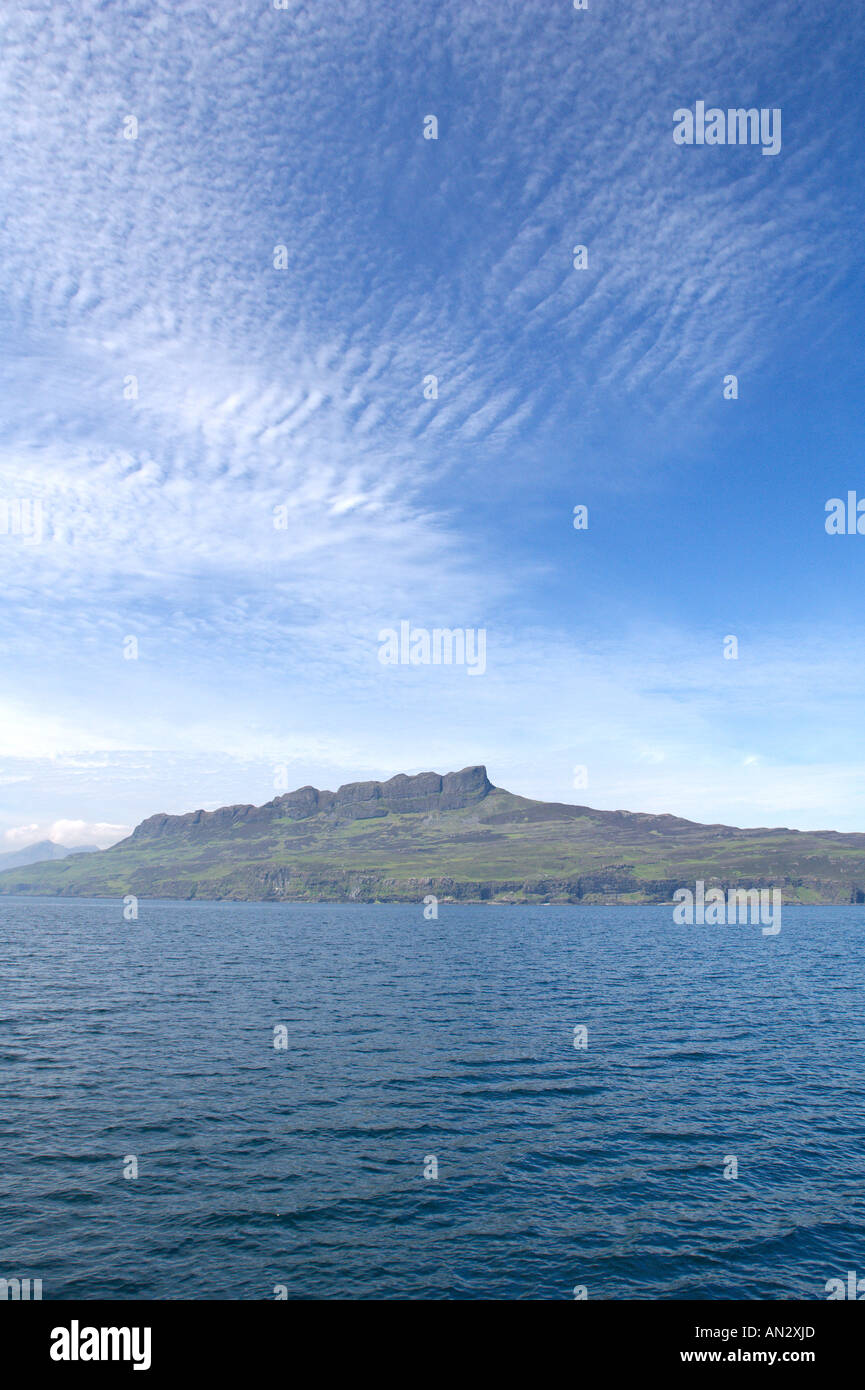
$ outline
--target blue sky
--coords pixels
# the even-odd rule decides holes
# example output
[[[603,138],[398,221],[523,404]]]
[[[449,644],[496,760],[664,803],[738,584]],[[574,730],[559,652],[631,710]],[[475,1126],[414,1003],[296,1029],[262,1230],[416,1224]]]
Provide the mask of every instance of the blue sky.
[[[862,751],[864,536],[826,536],[825,501],[865,487],[863,464],[863,15],[858,0],[709,4],[603,3],[362,3],[82,3],[14,5],[4,18],[0,350],[0,498],[42,502],[43,540],[0,533],[0,850],[42,838],[108,844],[149,813],[267,800],[278,790],[486,762],[493,782],[530,796],[742,824],[865,829],[865,756]],[[486,629],[487,670],[380,664],[378,633],[405,618],[420,626]],[[675,145],[672,113],[696,103],[782,110],[782,148]],[[739,660],[723,660],[725,635],[739,637]],[[739,399],[722,398],[726,374],[738,376]],[[588,269],[573,269],[575,244],[588,246]],[[578,503],[589,507],[588,530],[571,525]],[[438,117],[438,140],[422,138],[426,115]],[[438,376],[438,400],[423,398],[427,375]],[[137,637],[138,660],[123,659],[125,637]]]

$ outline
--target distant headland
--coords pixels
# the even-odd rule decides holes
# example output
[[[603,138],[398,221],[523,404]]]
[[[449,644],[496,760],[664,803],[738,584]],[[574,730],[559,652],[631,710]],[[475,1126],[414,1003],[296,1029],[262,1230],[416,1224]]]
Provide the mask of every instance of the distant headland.
[[[494,786],[481,764],[443,775],[433,772],[345,784],[335,792],[304,786],[259,806],[244,804],[178,815],[155,814],[140,823],[129,837],[106,850],[56,861],[14,867],[0,874],[0,893],[262,901],[349,902],[409,902],[433,893],[441,902],[566,903],[574,904],[670,902],[675,890],[698,879],[725,888],[780,888],[786,903],[865,903],[865,834],[703,825],[671,815],[598,810],[583,806],[532,800]]]

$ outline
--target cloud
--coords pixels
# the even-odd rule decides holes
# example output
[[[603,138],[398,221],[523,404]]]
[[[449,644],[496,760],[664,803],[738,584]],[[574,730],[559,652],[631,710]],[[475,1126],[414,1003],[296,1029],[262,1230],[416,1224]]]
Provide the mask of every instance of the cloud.
[[[77,820],[57,820],[52,822],[33,823],[11,828],[4,832],[4,841],[10,850],[25,848],[32,844],[48,840],[56,844],[71,847],[94,845],[100,848],[105,848],[128,835],[133,827]]]
[[[47,838],[61,845],[70,846],[95,844],[100,848],[105,848],[128,835],[134,827],[126,825],[118,825],[101,822],[88,822],[81,820],[58,820],[51,823]]]
[[[669,138],[674,90],[701,86],[710,53],[716,82],[736,91],[741,61],[761,27],[741,6],[697,32],[686,23],[673,60],[653,6],[581,32],[582,15],[485,7],[484,21],[446,4],[435,35],[441,69],[472,77],[471,100],[443,115],[440,141],[424,142],[414,101],[381,104],[378,41],[396,17],[357,6],[307,6],[308,24],[234,3],[204,17],[196,5],[156,6],[133,25],[101,6],[86,4],[47,27],[26,11],[9,20],[6,157],[14,198],[1,246],[6,282],[18,286],[25,354],[6,366],[7,429],[0,470],[11,494],[43,497],[50,520],[50,543],[13,558],[22,592],[38,595],[50,583],[103,592],[122,574],[156,595],[168,576],[221,575],[256,590],[281,571],[298,605],[325,606],[323,567],[348,606],[372,558],[380,590],[410,574],[440,585],[456,548],[441,489],[429,508],[430,484],[463,463],[568,422],[574,413],[630,396],[633,409],[690,415],[725,362],[742,372],[770,354],[781,327],[778,292],[805,307],[826,290],[825,268],[841,260],[843,231],[815,141],[791,160],[716,165],[723,177],[685,160]],[[391,61],[406,78],[431,42],[426,20],[402,16]],[[647,59],[612,91],[603,76],[640,43]],[[432,199],[440,217],[434,238],[412,220]],[[572,241],[591,243],[590,272],[572,270]],[[291,245],[289,270],[274,271],[271,248],[283,235]],[[430,370],[442,380],[438,402],[425,401],[420,384]],[[467,565],[460,584],[485,588],[483,575]],[[139,138],[123,139],[123,119],[138,114]],[[285,63],[303,75],[303,86],[286,91]],[[273,507],[288,508],[288,529],[273,530]],[[785,197],[794,210],[782,225],[771,213]],[[130,373],[139,385],[136,401],[122,398]],[[87,46],[100,53],[97,78]]]
[[[770,691],[794,748],[793,704],[824,720],[854,678],[840,661],[830,696],[781,655],[725,686],[693,657],[702,639],[683,615],[664,660],[652,660],[637,617],[610,641],[581,614],[578,634],[543,590],[549,543],[516,544],[525,511],[562,480],[613,500],[659,487],[670,439],[699,440],[710,428],[722,370],[754,375],[793,336],[808,338],[838,307],[855,213],[839,200],[826,155],[829,128],[837,162],[859,137],[840,96],[808,121],[809,73],[788,62],[790,5],[713,9],[637,3],[604,22],[565,6],[444,3],[434,9],[313,1],[288,13],[244,4],[153,3],[139,14],[85,0],[79,6],[11,14],[4,43],[4,161],[9,194],[0,257],[10,296],[0,353],[1,495],[43,500],[46,538],[36,546],[0,535],[1,747],[8,787],[38,781],[39,817],[144,814],[162,799],[173,807],[264,787],[271,761],[288,761],[309,778],[490,757],[537,794],[565,788],[573,761],[604,768],[598,795],[714,814],[720,761],[764,746],[748,703]],[[408,614],[429,625],[490,627],[490,675],[479,682],[382,681],[374,634]],[[674,148],[671,112],[688,96],[706,96],[709,72],[721,99],[785,106],[785,150],[778,160]],[[821,15],[821,64],[830,72],[850,35]],[[830,794],[831,730],[815,758],[815,797]],[[614,456],[619,429],[641,444],[633,459]],[[652,599],[624,590],[619,611],[630,617]],[[689,771],[706,746],[720,750],[705,775]],[[422,140],[425,113],[439,113],[440,140]],[[139,637],[139,661],[123,661],[124,635]],[[573,269],[572,246],[589,246],[589,270]],[[693,448],[688,477],[702,483],[703,455]],[[274,245],[288,246],[288,269],[274,269]],[[775,52],[775,67],[755,68],[752,53]],[[604,557],[595,554],[592,582],[604,588]],[[438,399],[424,398],[427,374],[439,377]],[[123,138],[127,115],[138,116],[138,139]],[[521,763],[527,740],[538,750],[534,769]]]
[[[21,848],[36,842],[41,838],[47,838],[47,836],[40,836],[40,826],[36,823],[12,828],[4,832],[4,839],[9,848]]]

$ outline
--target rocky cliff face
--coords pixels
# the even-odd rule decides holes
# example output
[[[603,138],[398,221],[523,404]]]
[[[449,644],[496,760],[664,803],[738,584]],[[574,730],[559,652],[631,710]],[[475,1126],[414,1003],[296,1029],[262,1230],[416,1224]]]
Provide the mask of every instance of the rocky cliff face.
[[[444,776],[432,773],[344,785],[335,792],[303,787],[261,806],[231,806],[179,816],[157,815],[143,822],[131,837],[108,850],[0,871],[0,893],[159,898],[288,902],[419,902],[430,893],[444,902],[670,903],[675,890],[700,880],[720,889],[780,887],[786,902],[865,903],[865,835],[700,825],[680,818],[533,801],[492,786],[482,765]]]
[[[278,797],[262,806],[244,805],[227,806],[212,812],[200,810],[182,815],[156,814],[143,821],[125,843],[168,834],[208,834],[255,822],[265,822],[287,817],[298,820],[324,814],[334,822],[383,817],[391,813],[412,814],[461,809],[482,800],[494,789],[484,766],[479,765],[444,775],[428,772],[412,776],[400,774],[384,782],[371,781],[346,784],[334,792],[306,786]]]

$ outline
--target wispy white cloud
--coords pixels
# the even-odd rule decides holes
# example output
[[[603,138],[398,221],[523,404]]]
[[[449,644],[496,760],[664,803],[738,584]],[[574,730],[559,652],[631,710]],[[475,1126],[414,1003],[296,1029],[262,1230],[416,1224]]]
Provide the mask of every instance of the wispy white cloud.
[[[706,814],[739,798],[718,792],[718,767],[757,748],[748,724],[755,677],[694,676],[695,628],[684,623],[671,640],[680,657],[641,663],[642,633],[630,631],[583,657],[553,615],[531,613],[544,556],[520,551],[486,522],[486,501],[519,493],[529,456],[540,487],[569,469],[615,491],[605,452],[581,449],[563,462],[546,443],[627,414],[633,431],[708,428],[722,371],[755,372],[795,324],[800,332],[837,300],[849,226],[826,169],[826,132],[803,120],[783,159],[696,164],[670,140],[672,109],[695,96],[743,101],[803,108],[808,75],[784,73],[783,4],[758,15],[739,2],[713,13],[641,2],[602,18],[544,5],[444,4],[434,13],[391,5],[309,3],[288,13],[242,4],[155,3],[140,11],[86,0],[73,8],[15,12],[5,23],[3,172],[11,195],[0,241],[4,281],[12,290],[0,356],[2,494],[42,499],[46,532],[39,546],[0,536],[7,713],[0,727],[9,780],[29,777],[73,819],[74,802],[122,819],[164,793],[175,810],[224,784],[266,789],[271,763],[286,760],[302,780],[413,769],[421,755],[445,768],[486,756],[535,794],[565,794],[571,759],[598,767],[597,797]],[[449,625],[488,625],[497,646],[485,681],[390,681],[374,660],[377,629],[408,615]],[[759,678],[786,703],[801,689],[802,665],[776,657]],[[768,39],[781,46],[774,72],[756,93],[747,56]],[[813,800],[851,789],[815,750]],[[778,749],[761,753],[762,787],[790,792]],[[140,661],[124,663],[120,643],[128,633],[140,638]],[[439,112],[440,141],[420,138],[426,111]],[[823,63],[836,62],[841,33],[826,27]],[[574,243],[589,245],[589,271],[571,268]],[[836,157],[857,134],[844,125],[832,131]],[[426,374],[439,376],[438,400],[423,399]],[[703,773],[690,771],[699,748],[714,748]],[[273,268],[275,244],[288,247],[287,270]],[[527,768],[518,749],[528,737],[538,753]],[[827,692],[814,688],[812,709],[826,714]],[[139,119],[137,140],[122,135],[128,114]],[[130,758],[145,757],[130,791]]]
[[[62,846],[74,848],[92,845],[100,849],[107,848],[130,833],[132,827],[105,823],[86,822],[82,820],[57,820],[52,822],[37,822],[8,829],[4,834],[4,843],[10,851],[48,840]]]

